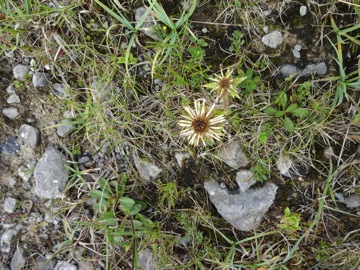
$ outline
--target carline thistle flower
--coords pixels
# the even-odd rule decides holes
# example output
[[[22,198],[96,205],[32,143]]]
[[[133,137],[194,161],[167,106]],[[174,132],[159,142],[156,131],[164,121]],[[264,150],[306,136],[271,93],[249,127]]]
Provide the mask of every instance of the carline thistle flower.
[[[211,140],[209,141],[214,142],[214,140],[219,141],[223,135],[223,126],[225,119],[223,114],[214,117],[213,110],[216,104],[213,104],[210,108],[206,107],[205,103],[206,103],[205,99],[199,99],[194,101],[194,109],[189,106],[185,106],[183,107],[187,114],[180,117],[184,118],[178,122],[180,127],[185,128],[181,131],[180,135],[187,137],[191,145],[198,146],[200,140],[206,147],[206,139]]]
[[[248,77],[234,78],[232,75],[233,70],[232,70],[228,68],[225,74],[224,74],[222,69],[219,71],[221,71],[221,75],[216,75],[215,78],[210,78],[210,80],[214,82],[212,82],[204,85],[202,86],[212,89],[211,91],[217,91],[218,96],[223,102],[224,109],[226,109],[228,104],[229,98],[229,94],[231,97],[235,97],[239,99],[240,99],[240,97],[237,91],[237,85],[243,81]]]

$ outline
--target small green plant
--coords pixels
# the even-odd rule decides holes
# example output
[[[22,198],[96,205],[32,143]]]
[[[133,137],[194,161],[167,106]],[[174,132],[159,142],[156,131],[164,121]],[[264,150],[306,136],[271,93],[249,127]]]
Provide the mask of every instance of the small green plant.
[[[140,211],[145,209],[146,205],[143,202],[124,196],[126,187],[127,175],[123,173],[120,176],[120,181],[108,181],[101,177],[98,182],[101,189],[95,189],[90,191],[90,196],[98,201],[93,206],[94,210],[98,211],[98,218],[92,223],[88,222],[83,224],[88,226],[98,228],[106,237],[107,249],[109,245],[115,244],[122,247],[127,251],[132,247],[135,264],[137,259],[137,244],[136,239],[144,237],[153,237],[152,233],[156,231],[154,223],[139,213]]]
[[[159,179],[157,183],[158,184],[159,192],[159,202],[162,207],[169,210],[175,207],[175,203],[180,194],[180,192],[177,188],[177,186],[176,182],[174,182],[162,183]]]
[[[278,96],[274,104],[276,106],[270,106],[263,110],[267,115],[282,118],[283,124],[286,130],[290,132],[293,132],[295,128],[295,125],[291,117],[296,117],[302,119],[306,117],[310,114],[310,110],[306,108],[299,107],[297,103],[288,104],[288,98],[287,94],[283,91],[281,91]]]
[[[247,69],[245,74],[241,69],[239,72],[239,76],[242,77],[246,77],[246,79],[239,84],[238,87],[247,94],[249,94],[253,92],[257,87],[260,82],[260,77],[258,76],[254,76],[254,73],[252,69]]]
[[[278,224],[278,227],[282,229],[289,234],[292,234],[299,230],[301,230],[300,223],[301,219],[300,214],[292,212],[291,212],[289,208],[287,207],[284,211],[284,215],[280,221],[280,224]]]
[[[312,247],[311,249],[315,254],[315,258],[317,262],[324,261],[329,258],[329,254],[330,244],[327,242],[323,240],[321,240],[320,243],[320,247]]]
[[[245,44],[244,35],[241,31],[237,30],[235,30],[232,34],[232,36],[228,38],[231,42],[231,44],[230,51],[235,53],[237,54],[241,54],[243,49],[243,45]]]
[[[269,177],[270,173],[270,170],[266,164],[264,164],[261,160],[257,162],[250,168],[250,170],[253,174],[255,181],[260,182],[266,181]]]

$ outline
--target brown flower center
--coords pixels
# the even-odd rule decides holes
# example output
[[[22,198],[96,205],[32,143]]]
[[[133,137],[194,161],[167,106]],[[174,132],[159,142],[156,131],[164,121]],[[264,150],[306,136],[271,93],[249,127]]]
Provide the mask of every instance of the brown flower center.
[[[206,120],[202,119],[196,119],[192,122],[192,126],[195,132],[200,133],[206,131],[206,130],[208,126],[208,122]]]
[[[229,78],[221,78],[219,82],[220,89],[226,90],[230,89],[231,83],[231,79]]]

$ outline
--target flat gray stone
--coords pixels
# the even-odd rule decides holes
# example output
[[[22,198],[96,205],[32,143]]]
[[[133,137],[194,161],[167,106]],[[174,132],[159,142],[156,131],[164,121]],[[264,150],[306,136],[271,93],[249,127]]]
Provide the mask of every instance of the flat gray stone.
[[[7,181],[7,182],[10,188],[11,186],[11,188],[14,187],[16,184],[16,177],[12,176],[8,178]]]
[[[190,154],[187,152],[178,152],[176,153],[175,154],[175,160],[176,158],[177,163],[181,169],[183,166],[183,162],[188,159],[190,159]]]
[[[349,208],[353,208],[360,207],[360,194],[352,194],[344,198],[341,202],[345,204]]]
[[[9,230],[4,232],[1,236],[0,242],[1,252],[4,254],[9,254],[11,250],[12,239],[17,233],[16,229],[11,229]]]
[[[68,119],[63,119],[60,124],[57,128],[57,135],[60,137],[64,137],[71,133],[75,128],[75,125],[71,124],[68,124],[72,121]]]
[[[40,132],[37,128],[27,124],[22,124],[19,129],[19,136],[25,144],[33,148],[35,148],[39,145],[40,141]]]
[[[156,180],[158,176],[162,171],[158,166],[144,159],[139,158],[134,152],[133,157],[133,158],[135,165],[136,169],[137,168],[139,175],[143,180],[148,181],[152,181]]]
[[[300,71],[300,70],[297,66],[290,64],[283,64],[285,65],[281,65],[279,69],[279,73],[284,77],[287,77],[296,73],[299,73]]]
[[[234,141],[222,146],[217,156],[218,158],[227,164],[231,167],[235,169],[242,167],[246,167],[249,163],[249,161],[245,154],[243,152],[241,148],[241,145],[239,141]]]
[[[54,83],[50,85],[52,91],[57,97],[62,98],[66,96],[65,87],[65,85],[63,84],[58,83]]]
[[[245,192],[234,193],[229,191],[225,188],[221,188],[217,182],[205,182],[204,186],[209,195],[211,201],[215,206],[220,215],[228,222],[237,229],[243,231],[250,231],[255,229],[259,226],[262,219],[265,214],[274,201],[276,193],[278,187],[272,183],[266,183],[262,188],[256,189],[249,189]]]
[[[276,49],[283,41],[282,33],[280,31],[276,30],[274,31],[269,33],[264,36],[263,35],[262,41],[265,45],[271,48],[272,48]]]
[[[241,191],[244,192],[248,190],[254,183],[255,185],[255,179],[253,178],[253,174],[251,171],[247,170],[241,170],[237,172],[236,177],[236,181],[239,186]]]
[[[55,270],[77,270],[77,267],[76,266],[72,264],[67,262],[68,261],[59,261],[56,265],[54,269]]]
[[[280,156],[278,161],[277,161],[276,165],[281,174],[286,177],[293,179],[300,179],[305,178],[308,173],[308,168],[304,165],[302,164],[300,160],[296,159],[297,160],[293,160],[288,157],[284,156]]]
[[[22,248],[18,247],[13,255],[11,260],[10,267],[13,270],[17,270],[24,269],[23,267],[25,266],[26,260],[24,254],[24,252]]]
[[[48,86],[50,84],[49,75],[43,72],[35,72],[33,76],[32,81],[33,85],[35,88]]]
[[[15,199],[11,197],[7,197],[4,202],[4,211],[8,213],[14,213],[14,212],[16,208],[16,199]]]
[[[9,108],[4,108],[3,111],[2,111],[4,115],[11,119],[15,119],[19,114],[19,109],[15,107],[7,107]]]
[[[295,49],[293,49],[292,52],[295,58],[299,58],[297,59],[301,58],[301,55],[299,51]]]
[[[38,197],[50,199],[62,197],[62,193],[65,189],[69,174],[65,167],[67,164],[66,159],[60,151],[53,147],[48,147],[40,159],[37,164],[34,172],[35,184],[35,193]]]
[[[20,103],[20,97],[16,94],[14,93],[10,95],[7,99],[7,103],[10,104],[16,104]]]
[[[6,89],[6,90],[8,94],[12,94],[15,93],[15,86],[12,84],[10,84]]]
[[[20,65],[15,66],[13,70],[13,74],[15,78],[16,79],[21,81],[25,81],[28,74],[30,70],[30,66],[26,65],[18,64]]]
[[[155,270],[156,268],[156,261],[154,256],[152,252],[149,248],[147,248],[140,252],[139,253],[138,257],[139,259],[139,265],[140,269],[147,270]]]
[[[323,75],[327,74],[328,70],[327,66],[325,62],[319,62],[321,63],[313,64],[309,64],[300,72],[300,76],[318,75]]]
[[[142,25],[139,30],[143,32],[146,35],[156,40],[158,39],[158,38],[155,33],[154,29],[155,25],[155,19],[151,14],[151,12],[150,12],[145,19]],[[137,22],[140,20],[147,10],[148,9],[144,7],[140,7],[135,10],[135,21]]]
[[[53,266],[51,260],[49,260],[42,256],[40,256],[36,258],[34,267],[38,270],[53,270]]]
[[[36,166],[36,161],[31,161],[33,162],[29,162],[26,166],[21,165],[18,169],[18,175],[24,180],[22,181],[28,182],[31,178],[33,175],[34,170]]]

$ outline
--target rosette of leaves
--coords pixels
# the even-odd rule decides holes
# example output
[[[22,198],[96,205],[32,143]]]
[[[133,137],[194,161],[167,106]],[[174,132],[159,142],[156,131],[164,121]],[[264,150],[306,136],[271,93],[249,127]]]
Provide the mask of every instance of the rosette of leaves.
[[[284,91],[280,92],[278,97],[274,105],[276,106],[270,106],[263,110],[267,115],[276,117],[281,118],[284,126],[287,131],[292,132],[294,131],[296,125],[292,119],[296,118],[303,119],[307,117],[310,113],[310,110],[306,108],[301,107],[296,103],[295,103],[288,105],[288,98],[285,92]]]

